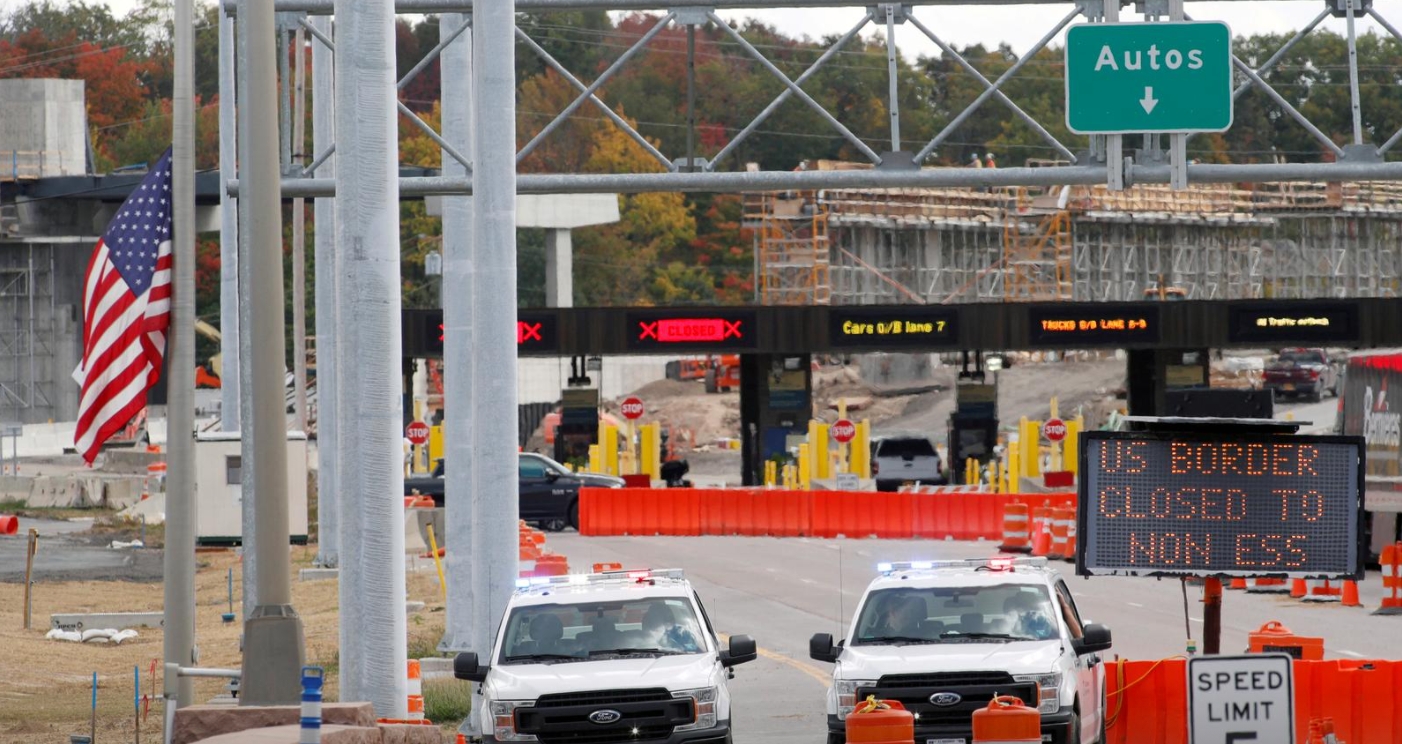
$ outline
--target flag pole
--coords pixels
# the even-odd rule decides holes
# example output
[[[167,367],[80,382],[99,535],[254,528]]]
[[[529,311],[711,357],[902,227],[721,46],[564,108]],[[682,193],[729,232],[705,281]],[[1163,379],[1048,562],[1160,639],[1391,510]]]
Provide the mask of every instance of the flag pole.
[[[167,411],[168,474],[164,554],[164,626],[163,653],[165,662],[193,667],[195,658],[195,527],[194,426],[194,257],[194,101],[193,11],[192,0],[174,0],[174,70],[172,154],[173,226],[174,233],[172,298],[167,371],[168,406]],[[193,678],[182,677],[174,697],[179,707],[193,703]]]

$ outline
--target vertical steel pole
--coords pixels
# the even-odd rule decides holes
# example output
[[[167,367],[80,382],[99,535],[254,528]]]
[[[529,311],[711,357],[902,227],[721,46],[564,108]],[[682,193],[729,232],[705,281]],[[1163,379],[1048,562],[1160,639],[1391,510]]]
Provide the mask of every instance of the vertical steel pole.
[[[1107,169],[1107,188],[1112,191],[1121,191],[1125,188],[1124,177],[1123,135],[1106,135],[1105,142],[1105,154]],[[1105,0],[1103,23],[1119,23],[1120,0]]]
[[[258,452],[252,445],[255,439],[253,424],[253,389],[251,305],[245,294],[252,285],[251,240],[244,229],[252,220],[248,198],[237,202],[237,276],[238,290],[235,295],[238,309],[239,410],[241,450],[240,481],[242,532],[242,544],[243,618],[250,618],[258,605],[257,552],[258,527],[254,496],[254,486]],[[239,14],[235,22],[236,48],[236,86],[237,101],[241,104],[250,100],[252,88],[249,82],[249,24],[247,20],[250,5],[259,0],[239,0]],[[242,149],[250,138],[251,118],[243,108],[236,108],[237,145]],[[241,176],[244,167],[240,158],[235,158]]]
[[[897,54],[895,40],[895,24],[898,7],[894,4],[887,4],[885,8],[887,41],[889,97],[888,109],[890,118],[892,152],[899,152],[901,148],[900,117],[899,110],[899,92]]]
[[[339,409],[338,404],[338,341],[336,337],[336,300],[335,201],[331,198],[316,198],[314,202],[315,309],[318,391],[317,449],[318,455],[318,547],[317,566],[334,567],[339,566],[339,486],[337,462]],[[332,53],[320,40],[312,40],[313,112],[313,151],[323,153],[334,141],[334,62]],[[331,21],[326,15],[311,18],[311,25],[330,39],[333,33]],[[324,178],[335,176],[335,156],[318,168],[315,175]]]
[[[174,57],[172,185],[174,239],[172,296],[167,371],[168,404],[167,408],[169,475],[167,490],[164,556],[164,662],[193,665],[195,657],[195,545],[194,392],[195,225],[194,220],[194,49],[192,0],[176,0],[174,7]],[[178,685],[175,696],[178,706],[193,703],[193,682],[187,678]]]
[[[403,507],[401,308],[394,0],[336,0],[337,43],[342,52],[336,55],[336,101],[337,171],[338,329],[341,342],[338,394],[344,425],[340,439],[341,519],[343,540],[340,573],[342,699],[371,701],[378,717],[399,719],[407,716],[406,648]]]
[[[491,635],[509,600],[518,573],[518,459],[517,350],[515,333],[517,280],[516,268],[515,65],[514,17],[516,0],[473,0],[474,45],[474,224],[472,302],[475,341],[472,358],[474,370],[470,420],[480,427],[475,434],[471,498],[476,535],[471,550],[477,594],[482,600],[473,609],[473,638],[477,648],[489,648]]]
[[[306,325],[306,258],[305,253],[306,211],[304,199],[296,197],[293,201],[292,270],[293,320],[294,410],[298,430],[306,432],[308,423],[307,402]],[[292,108],[291,166],[298,171],[305,165],[305,128],[306,98],[305,91],[306,55],[303,29],[298,25],[293,36],[292,48],[296,58],[295,63],[294,104]]]
[[[238,200],[220,188],[221,217],[220,238],[220,346],[222,358],[221,379],[221,429],[227,432],[239,430],[241,417],[239,405],[240,377],[238,290]],[[237,177],[235,68],[234,63],[234,18],[221,8],[219,16],[219,92],[220,178],[222,183]]]
[[[1180,190],[1188,188],[1188,162],[1186,144],[1187,146],[1188,134],[1169,134],[1170,185],[1172,189]],[[1168,7],[1170,21],[1176,22],[1184,20],[1184,14],[1183,0],[1169,0]]]
[[[246,705],[295,704],[300,698],[299,673],[304,655],[302,624],[291,605],[287,471],[287,430],[284,368],[286,343],[281,200],[277,114],[278,79],[276,73],[273,2],[256,0],[246,4],[247,15],[240,16],[248,56],[244,72],[249,94],[242,98],[245,128],[240,144],[240,167],[248,189],[241,199],[246,205],[241,233],[247,239],[250,281],[243,299],[249,304],[249,324],[253,439],[244,441],[244,450],[254,452],[258,465],[252,480],[257,534],[257,563],[258,603],[244,625],[244,653],[240,703]]]
[[[696,27],[695,23],[688,23],[687,28],[687,137],[686,141],[687,163],[686,172],[696,172],[695,163],[696,107]]]
[[[1348,57],[1348,65],[1350,84],[1351,108],[1353,131],[1353,144],[1358,145],[1363,144],[1362,121],[1361,109],[1355,22],[1355,0],[1345,0],[1347,33]]]
[[[443,294],[444,322],[444,380],[446,461],[452,464],[446,471],[446,536],[453,546],[446,552],[447,586],[445,633],[441,648],[446,651],[477,651],[485,636],[473,633],[473,608],[478,605],[470,547],[478,540],[472,514],[472,480],[476,431],[471,418],[472,395],[476,387],[472,363],[475,334],[472,316],[473,196],[443,196],[443,286],[452,289]],[[473,32],[469,31],[442,50],[441,61],[442,135],[458,152],[473,156],[472,83]],[[440,38],[448,38],[468,22],[467,14],[451,13],[440,17]],[[442,157],[443,176],[466,176],[467,169],[445,151]]]

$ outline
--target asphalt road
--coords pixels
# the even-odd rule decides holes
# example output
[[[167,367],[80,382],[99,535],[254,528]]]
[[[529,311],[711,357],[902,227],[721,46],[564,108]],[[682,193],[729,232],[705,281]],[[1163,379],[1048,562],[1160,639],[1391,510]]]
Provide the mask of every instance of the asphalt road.
[[[720,633],[753,635],[762,651],[760,660],[737,668],[732,686],[737,744],[820,742],[824,731],[824,697],[830,666],[807,658],[807,641],[814,632],[832,632],[842,638],[839,619],[849,620],[879,561],[891,560],[983,557],[997,552],[991,543],[959,542],[692,537],[586,538],[571,534],[549,536],[548,548],[568,556],[573,570],[587,570],[593,562],[618,561],[629,567],[680,567],[687,571]],[[1201,589],[1189,585],[1186,631],[1183,588],[1178,581],[1128,578],[1078,578],[1069,564],[1059,564],[1084,616],[1109,626],[1114,634],[1113,654],[1132,659],[1153,659],[1183,653],[1189,629],[1201,643]],[[1344,608],[1337,604],[1309,604],[1280,596],[1228,592],[1223,607],[1223,652],[1232,653],[1247,648],[1247,634],[1271,619],[1281,621],[1297,634],[1325,637],[1326,658],[1402,658],[1402,617],[1370,616],[1382,596],[1381,580],[1373,573],[1360,587],[1364,608]]]

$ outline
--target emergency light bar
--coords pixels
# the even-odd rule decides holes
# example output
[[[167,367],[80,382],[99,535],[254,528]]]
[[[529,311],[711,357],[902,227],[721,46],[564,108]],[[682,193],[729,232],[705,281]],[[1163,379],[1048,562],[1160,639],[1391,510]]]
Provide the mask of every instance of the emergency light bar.
[[[521,578],[516,581],[516,589],[522,590],[545,586],[600,584],[605,583],[632,583],[660,579],[684,580],[684,572],[681,568],[652,570],[646,569],[609,571],[587,574],[574,574],[559,576],[549,576]]]
[[[951,569],[984,568],[1001,571],[1012,570],[1018,567],[1032,567],[1045,568],[1048,564],[1046,557],[996,557],[985,559],[964,559],[921,561],[883,562],[878,564],[877,571],[882,574],[910,571]]]

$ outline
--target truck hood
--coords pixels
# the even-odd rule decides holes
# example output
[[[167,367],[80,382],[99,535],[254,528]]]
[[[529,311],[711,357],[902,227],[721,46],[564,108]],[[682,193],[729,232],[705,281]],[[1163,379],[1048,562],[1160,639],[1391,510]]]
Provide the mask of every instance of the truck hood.
[[[499,700],[534,700],[543,695],[558,693],[578,693],[600,690],[664,688],[672,692],[715,685],[715,656],[707,654],[686,655],[540,664],[501,665],[491,668],[488,684],[489,697]]]
[[[910,674],[937,671],[1005,671],[1011,674],[1044,674],[1054,671],[1063,650],[1058,640],[997,643],[965,643],[897,646],[859,646],[843,648],[834,677],[845,679],[877,679],[888,674]]]

